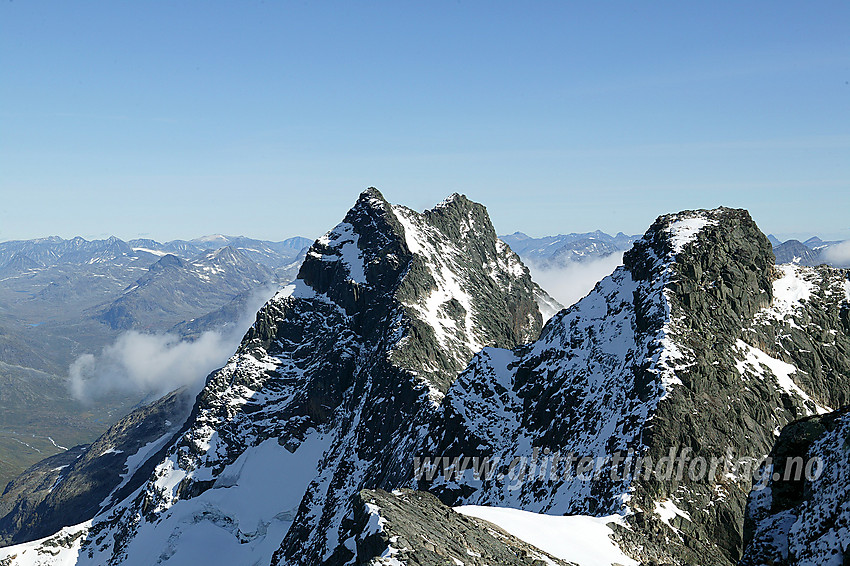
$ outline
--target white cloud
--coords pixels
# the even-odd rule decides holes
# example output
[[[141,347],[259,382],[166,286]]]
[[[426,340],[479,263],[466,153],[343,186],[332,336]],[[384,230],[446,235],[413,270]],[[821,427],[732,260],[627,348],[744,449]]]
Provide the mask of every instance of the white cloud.
[[[616,267],[622,264],[624,252],[617,252],[610,255],[597,259],[580,262],[570,262],[563,266],[555,268],[541,267],[526,261],[533,279],[553,297],[566,307],[570,306],[588,294],[593,288],[597,282],[613,272]]]
[[[824,249],[821,253],[822,258],[831,265],[841,267],[850,266],[850,239],[830,246]]]
[[[173,333],[145,333],[134,331],[124,332],[111,344],[103,348],[99,355],[85,354],[78,357],[69,367],[69,388],[74,397],[81,400],[89,400],[113,393],[151,394],[160,395],[183,386],[199,386],[210,372],[223,366],[239,345],[244,334],[254,321],[257,310],[273,295],[276,289],[267,288],[253,294],[246,304],[246,310],[235,324],[231,324],[223,331],[205,331],[194,340],[188,341]]]

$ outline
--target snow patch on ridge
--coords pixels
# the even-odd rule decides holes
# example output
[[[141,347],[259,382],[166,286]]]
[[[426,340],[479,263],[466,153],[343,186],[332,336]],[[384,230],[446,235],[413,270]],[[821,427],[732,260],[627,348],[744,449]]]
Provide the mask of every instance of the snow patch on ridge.
[[[496,241],[496,247],[499,257],[503,257],[507,258],[506,262],[504,266],[511,275],[515,277],[522,277],[527,272],[527,268],[523,264],[518,257],[505,242],[497,238]]]
[[[454,508],[457,513],[489,521],[521,540],[555,557],[584,566],[598,566],[618,564],[624,566],[637,566],[637,562],[624,554],[610,536],[613,532],[608,524],[621,522],[621,517],[617,515],[602,517],[580,516],[559,516],[540,514],[511,508],[478,506],[462,506]]]
[[[815,287],[812,281],[817,275],[811,268],[785,264],[777,267],[782,277],[773,282],[773,302],[767,314],[770,318],[788,321],[793,328],[797,326],[792,317],[802,306],[802,302],[810,300]]]
[[[131,480],[133,476],[144,463],[154,454],[165,445],[167,441],[173,437],[178,427],[168,431],[158,438],[140,447],[137,451],[126,458],[124,465],[126,471],[120,475],[121,481],[100,504],[101,509],[106,507],[111,501],[114,494],[118,492]]]
[[[363,536],[367,536],[372,534],[384,532],[384,527],[386,523],[386,519],[382,518],[380,512],[380,508],[378,505],[370,503],[366,503],[366,507],[369,514],[369,520],[364,530]]]
[[[434,233],[437,230],[418,221],[418,214],[402,206],[393,205],[392,209],[404,229],[406,243],[409,250],[423,259],[436,283],[437,288],[423,302],[405,305],[420,315],[425,322],[432,327],[441,346],[448,348],[453,344],[459,342],[458,336],[462,337],[461,344],[472,353],[480,351],[484,346],[476,337],[476,325],[473,319],[473,310],[471,298],[463,288],[456,274],[458,270],[456,263],[457,250],[442,243],[440,238]],[[463,328],[458,328],[458,321],[445,315],[444,305],[452,299],[456,300],[464,310]]]
[[[686,245],[696,239],[698,233],[707,225],[716,225],[717,221],[708,218],[704,216],[694,216],[696,217],[686,218],[672,222],[666,230],[670,235],[670,242],[675,254],[681,253]]]
[[[161,257],[169,254],[168,252],[141,247],[135,247],[130,249],[134,250],[132,251],[138,252],[140,251]]]
[[[92,520],[76,525],[62,528],[58,533],[38,540],[17,545],[0,548],[0,562],[4,564],[13,564],[17,566],[74,566],[78,561],[81,545],[86,538]]]
[[[313,251],[309,252],[311,256],[318,258],[324,261],[340,261],[348,268],[350,280],[358,284],[366,284],[364,264],[361,252],[359,248],[359,236],[355,231],[353,225],[343,221],[332,230],[318,239],[318,243],[336,251],[340,255],[320,254]]]
[[[765,379],[765,367],[775,376],[777,383],[781,389],[790,394],[795,394],[815,407],[815,411],[819,414],[828,413],[833,409],[819,405],[792,380],[791,375],[799,371],[794,365],[772,357],[761,350],[748,344],[739,338],[736,345],[739,350],[743,355],[743,359],[736,362],[736,367],[744,378],[748,372],[755,373],[759,378]]]
[[[673,501],[667,499],[660,502],[656,502],[655,505],[654,513],[659,516],[660,520],[673,530],[679,531],[669,523],[674,517],[678,516],[683,518],[690,522],[692,521],[690,515],[686,512],[677,507]]]

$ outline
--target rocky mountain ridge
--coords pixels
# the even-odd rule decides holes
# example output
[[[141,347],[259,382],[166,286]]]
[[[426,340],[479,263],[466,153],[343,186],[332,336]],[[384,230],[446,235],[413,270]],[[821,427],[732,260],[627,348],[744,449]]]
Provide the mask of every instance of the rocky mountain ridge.
[[[238,562],[260,555],[277,562],[348,561],[351,552],[339,536],[351,511],[350,497],[366,485],[404,482],[413,474],[407,460],[452,379],[481,345],[514,346],[534,338],[543,324],[536,300],[546,295],[533,282],[515,254],[498,240],[483,207],[456,195],[424,214],[387,203],[376,190],[365,191],[340,225],[314,243],[307,254],[296,283],[267,303],[230,363],[210,377],[181,436],[157,465],[149,480],[136,494],[105,512],[86,531],[82,555],[99,564],[132,560],[145,563],[164,553],[173,558],[201,550],[187,543],[178,544],[182,531],[191,537],[196,523],[228,532],[222,551]],[[245,490],[223,489],[271,467],[289,478],[288,484],[246,497],[257,506],[245,508]]]
[[[225,367],[211,375],[176,439],[149,461],[150,474],[135,492],[91,519],[30,544],[3,550],[9,563],[23,563],[35,554],[54,564],[71,556],[79,564],[227,562],[285,564],[438,564],[467,552],[519,564],[573,559],[526,547],[488,527],[457,518],[449,507],[481,506],[567,516],[610,533],[612,563],[730,565],[753,551],[744,528],[745,508],[756,478],[738,467],[771,453],[779,430],[795,420],[846,405],[850,375],[850,286],[846,270],[775,265],[772,246],[745,211],[725,208],[661,216],[625,255],[624,264],[582,300],[542,324],[543,291],[534,284],[517,256],[497,238],[483,207],[456,194],[424,214],[387,203],[376,190],[368,190],[340,224],[310,247],[295,283],[264,306],[239,349]],[[416,478],[415,457],[490,457],[495,475],[440,474],[428,479]],[[685,475],[632,472],[612,459],[626,453],[661,466],[672,449],[689,454]],[[606,473],[566,474],[555,454],[598,462]],[[722,467],[691,474],[693,458],[721,461]],[[511,467],[518,457],[537,466],[521,477]],[[420,526],[441,543],[417,538],[417,522],[444,521]]]

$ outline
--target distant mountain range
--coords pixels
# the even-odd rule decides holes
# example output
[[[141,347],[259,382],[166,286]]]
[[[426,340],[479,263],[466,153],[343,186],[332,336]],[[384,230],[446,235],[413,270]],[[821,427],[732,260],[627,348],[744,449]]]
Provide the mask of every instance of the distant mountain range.
[[[115,260],[123,257],[138,258],[146,261],[169,254],[184,258],[190,258],[203,252],[229,247],[238,250],[257,263],[272,269],[288,266],[303,249],[313,241],[302,237],[294,237],[278,242],[251,239],[243,236],[212,235],[191,240],[175,240],[161,243],[151,239],[133,239],[126,242],[115,237],[102,240],[87,240],[81,237],[66,239],[55,236],[37,239],[0,242],[0,269],[12,267],[21,262],[31,267],[43,267],[62,264],[89,264]]]
[[[162,243],[150,239],[125,241],[113,237],[101,240],[48,238],[0,243],[0,483],[5,482],[31,464],[68,446],[91,441],[142,398],[115,394],[84,404],[70,397],[67,386],[68,366],[83,353],[96,354],[125,330],[162,333],[168,331],[192,338],[204,331],[220,329],[234,324],[249,308],[255,309],[281,285],[293,279],[311,241],[300,237],[274,242],[218,235],[186,241],[180,240]],[[258,304],[255,295],[263,289],[268,289]]]
[[[848,242],[838,241],[824,241],[817,237],[813,237],[803,242],[796,240],[788,240],[784,242],[774,244],[774,252],[778,264],[791,263],[806,266],[814,266],[826,264],[836,267],[850,267],[850,248]]]
[[[533,238],[521,232],[499,236],[502,240],[510,246],[512,250],[520,256],[526,264],[532,264],[536,267],[546,269],[554,269],[573,262],[583,262],[607,256],[619,251],[624,251],[630,248],[633,242],[637,240],[640,236],[629,236],[621,232],[614,236],[598,231],[587,233],[575,233],[537,238]]]

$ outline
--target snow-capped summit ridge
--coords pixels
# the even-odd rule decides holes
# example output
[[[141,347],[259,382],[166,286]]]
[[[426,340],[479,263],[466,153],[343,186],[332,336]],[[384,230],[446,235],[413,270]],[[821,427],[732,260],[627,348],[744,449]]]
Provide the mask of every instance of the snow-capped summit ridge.
[[[700,233],[708,226],[718,226],[730,213],[745,212],[738,209],[732,209],[725,207],[720,207],[713,209],[707,209],[689,210],[661,216],[656,222],[663,232],[662,236],[668,241],[670,250],[674,255],[682,252],[686,246],[696,241]]]
[[[434,208],[441,208],[445,207],[449,205],[455,201],[462,199],[466,199],[465,195],[461,195],[460,193],[455,192],[450,195],[443,200],[436,204]]]

